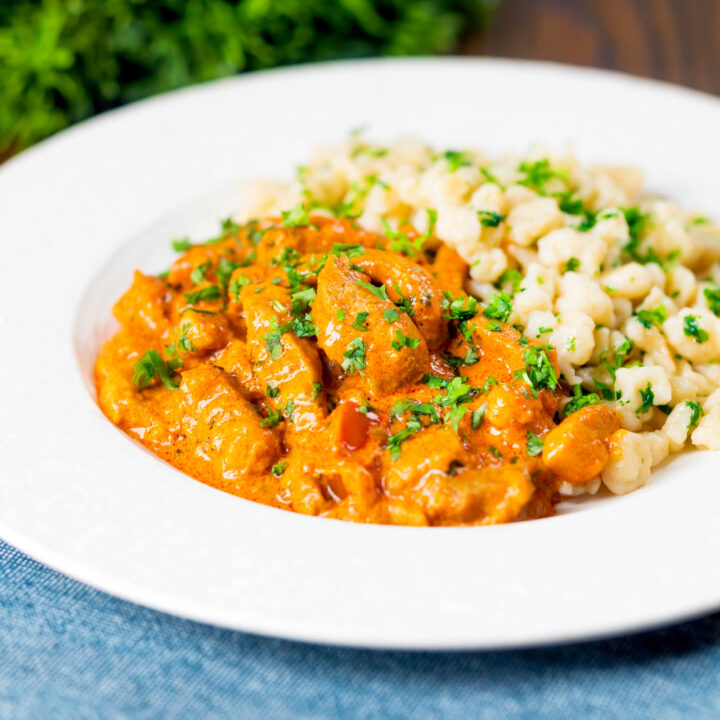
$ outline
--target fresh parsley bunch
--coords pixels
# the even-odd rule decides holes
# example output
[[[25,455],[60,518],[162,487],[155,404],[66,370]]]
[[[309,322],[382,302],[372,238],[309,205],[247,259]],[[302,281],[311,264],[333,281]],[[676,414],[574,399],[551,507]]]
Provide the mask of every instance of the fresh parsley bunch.
[[[0,159],[87,116],[155,93],[248,70],[308,61],[377,55],[408,55],[447,52],[454,47],[461,32],[480,27],[498,0],[13,0],[0,5]]]

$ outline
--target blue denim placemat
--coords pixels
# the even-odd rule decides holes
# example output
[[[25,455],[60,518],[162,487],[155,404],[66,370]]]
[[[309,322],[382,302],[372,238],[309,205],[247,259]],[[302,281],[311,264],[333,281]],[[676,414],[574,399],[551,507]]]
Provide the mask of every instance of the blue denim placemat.
[[[17,720],[153,719],[286,718],[399,718],[498,719],[618,718],[689,719],[720,718],[720,615],[630,638],[548,649],[486,653],[410,653],[345,650],[257,637],[175,618],[110,597],[42,566],[0,541],[0,719]]]

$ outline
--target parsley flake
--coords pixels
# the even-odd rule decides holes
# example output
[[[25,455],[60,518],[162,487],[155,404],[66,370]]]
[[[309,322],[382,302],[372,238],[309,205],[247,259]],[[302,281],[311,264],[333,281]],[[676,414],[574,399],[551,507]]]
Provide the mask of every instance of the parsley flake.
[[[696,343],[701,344],[706,342],[709,340],[709,336],[708,332],[699,326],[697,316],[689,315],[685,315],[683,322],[683,331],[686,336],[692,338]]]

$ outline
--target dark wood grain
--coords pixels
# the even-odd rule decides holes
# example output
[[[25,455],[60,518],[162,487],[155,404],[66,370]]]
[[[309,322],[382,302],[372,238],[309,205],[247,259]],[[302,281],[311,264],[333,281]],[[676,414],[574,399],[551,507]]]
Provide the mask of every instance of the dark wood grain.
[[[535,59],[614,69],[685,85],[720,95],[720,0],[503,0],[484,34],[468,38],[461,49],[466,54]]]

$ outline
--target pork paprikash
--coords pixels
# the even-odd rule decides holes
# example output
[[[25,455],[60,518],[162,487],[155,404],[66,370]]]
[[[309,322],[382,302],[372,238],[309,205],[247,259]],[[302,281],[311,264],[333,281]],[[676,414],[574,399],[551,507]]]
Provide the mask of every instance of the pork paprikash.
[[[455,251],[432,238],[432,228],[422,236],[408,226],[383,236],[360,230],[351,220],[309,216],[300,207],[279,217],[238,226],[228,220],[220,236],[202,244],[178,243],[181,255],[164,276],[136,274],[132,285],[113,308],[121,329],[104,347],[95,366],[98,402],[109,419],[160,457],[200,481],[244,498],[307,514],[363,522],[409,525],[483,525],[551,515],[561,484],[582,486],[601,472],[613,447],[610,438],[620,428],[613,410],[589,396],[569,397],[568,388],[561,382],[554,349],[506,324],[513,300],[500,290],[485,306],[463,292],[468,266]]]

